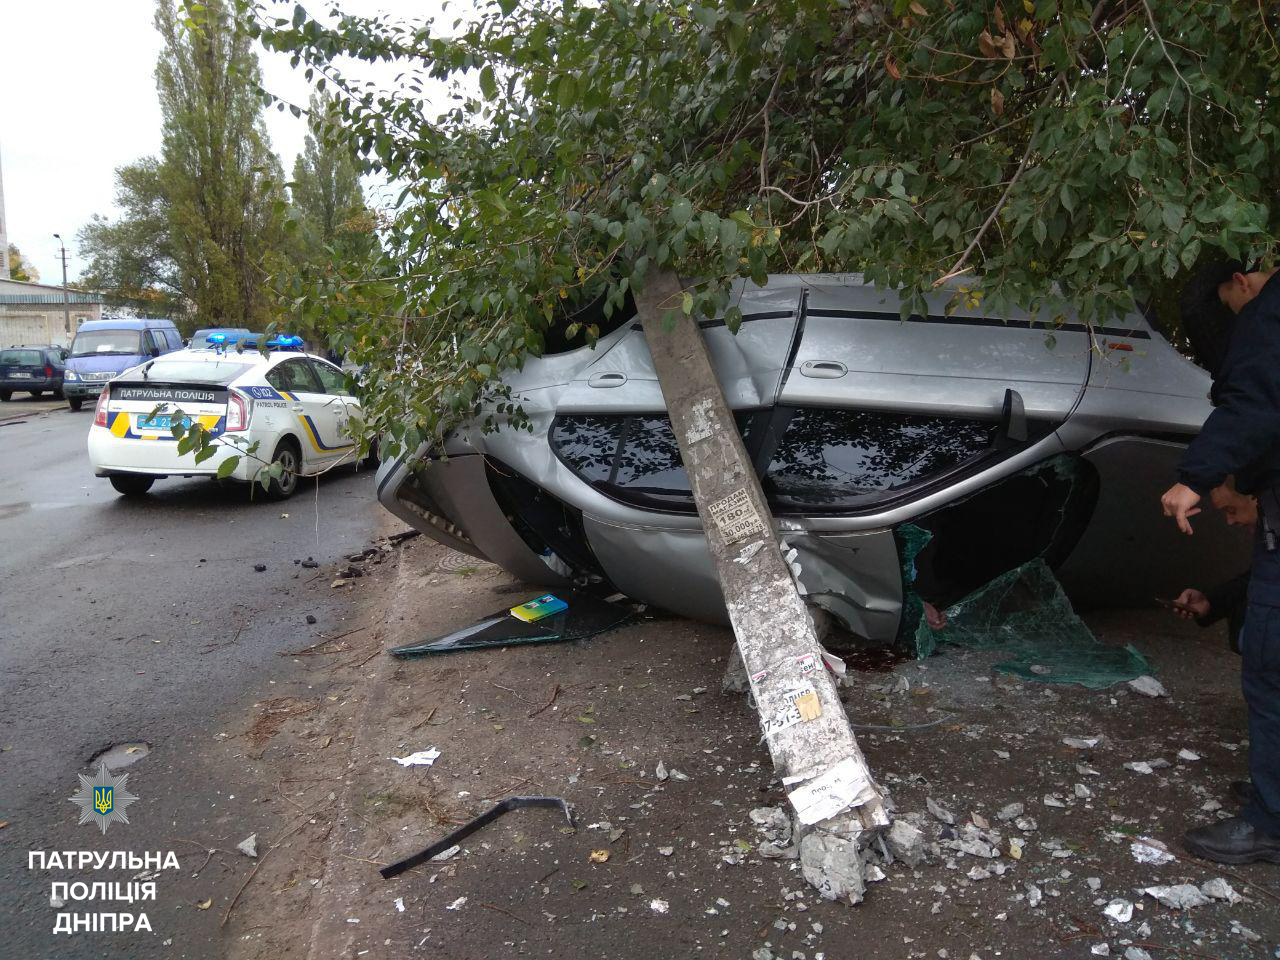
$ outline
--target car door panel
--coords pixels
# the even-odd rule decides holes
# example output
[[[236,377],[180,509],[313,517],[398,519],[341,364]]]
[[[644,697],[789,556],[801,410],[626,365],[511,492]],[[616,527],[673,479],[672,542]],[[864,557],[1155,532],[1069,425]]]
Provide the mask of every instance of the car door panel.
[[[1061,421],[1069,414],[1081,394],[1089,372],[1090,343],[1088,331],[1069,317],[1059,325],[1033,323],[1029,318],[993,319],[968,309],[946,315],[947,294],[930,298],[928,315],[900,320],[898,296],[869,287],[814,284],[809,288],[800,343],[781,392],[781,403],[792,406],[838,406],[998,418],[1008,389],[1020,395],[1028,417]]]
[[[341,398],[326,394],[306,358],[299,357],[289,359],[272,370],[268,380],[288,399],[301,442],[304,461],[321,465],[329,463],[346,453],[352,446],[342,433],[346,410]]]
[[[753,409],[774,404],[782,381],[790,346],[795,335],[801,292],[799,288],[762,289],[751,287],[738,289],[730,303],[742,311],[743,321],[737,333],[730,332],[722,319],[703,320],[700,324],[710,357],[731,409]],[[577,374],[558,399],[557,413],[607,412],[611,413],[658,412],[666,407],[645,337],[639,323],[634,323],[615,346]]]

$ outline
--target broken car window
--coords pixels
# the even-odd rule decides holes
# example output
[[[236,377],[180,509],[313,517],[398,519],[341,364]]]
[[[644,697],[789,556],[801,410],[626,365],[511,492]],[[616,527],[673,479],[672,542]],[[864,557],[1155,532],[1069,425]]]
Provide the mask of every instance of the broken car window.
[[[790,419],[763,478],[766,497],[780,510],[821,507],[836,510],[863,505],[879,494],[898,490],[949,470],[989,449],[998,427],[994,421],[832,409],[799,409],[788,411]]]

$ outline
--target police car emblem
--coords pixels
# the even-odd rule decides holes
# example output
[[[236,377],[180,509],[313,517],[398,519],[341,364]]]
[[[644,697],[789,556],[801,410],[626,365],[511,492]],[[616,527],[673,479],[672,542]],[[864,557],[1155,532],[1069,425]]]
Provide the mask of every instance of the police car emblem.
[[[105,762],[101,762],[96,778],[79,774],[81,789],[69,799],[81,808],[79,823],[96,822],[104,835],[112,822],[130,823],[124,810],[139,798],[125,790],[129,775],[112,776]]]

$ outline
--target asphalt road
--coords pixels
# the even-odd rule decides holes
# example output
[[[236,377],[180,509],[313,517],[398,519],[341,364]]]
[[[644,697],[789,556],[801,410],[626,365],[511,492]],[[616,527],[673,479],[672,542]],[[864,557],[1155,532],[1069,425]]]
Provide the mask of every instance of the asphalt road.
[[[84,445],[93,413],[17,402],[0,406],[0,822],[0,902],[0,958],[129,957],[220,957],[216,911],[197,912],[202,882],[239,883],[233,866],[192,881],[202,845],[233,848],[243,824],[269,830],[277,811],[260,801],[271,772],[248,759],[228,761],[227,734],[243,729],[256,701],[312,690],[297,661],[278,654],[313,641],[316,630],[337,630],[349,611],[349,594],[330,588],[324,568],[371,540],[385,516],[373,498],[373,474],[342,467],[282,505],[249,499],[245,489],[190,479],[159,480],[147,498],[127,501],[91,472]],[[51,936],[56,911],[49,902],[51,880],[130,880],[129,872],[29,871],[26,851],[33,850],[177,850],[184,870],[161,875],[158,903],[147,909],[156,934]],[[130,825],[112,824],[105,837],[94,824],[77,825],[79,811],[69,800],[93,756],[113,743],[149,743],[152,753],[129,768],[129,789],[140,798],[129,811]],[[140,905],[87,903],[65,909],[138,911]],[[296,564],[310,555],[323,565],[318,572]],[[305,626],[307,613],[317,615],[319,626]],[[197,838],[185,847],[173,838]]]

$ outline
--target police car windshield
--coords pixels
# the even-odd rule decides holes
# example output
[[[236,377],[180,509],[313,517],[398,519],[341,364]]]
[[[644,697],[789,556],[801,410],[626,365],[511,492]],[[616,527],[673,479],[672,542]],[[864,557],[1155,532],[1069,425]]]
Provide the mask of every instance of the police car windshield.
[[[227,385],[250,369],[254,365],[230,359],[211,361],[200,361],[160,358],[146,365],[146,380],[179,383],[193,383]]]
[[[129,355],[136,356],[142,354],[140,330],[108,330],[81,331],[77,334],[72,345],[72,357],[79,357],[99,355]]]

